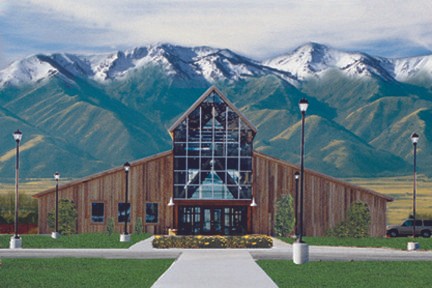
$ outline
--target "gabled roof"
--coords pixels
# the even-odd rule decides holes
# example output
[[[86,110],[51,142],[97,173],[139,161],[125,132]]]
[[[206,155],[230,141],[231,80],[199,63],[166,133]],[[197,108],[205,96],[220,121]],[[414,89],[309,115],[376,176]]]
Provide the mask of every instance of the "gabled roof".
[[[213,93],[216,93],[229,107],[233,112],[237,114],[244,123],[256,134],[257,130],[255,126],[240,112],[216,86],[211,86],[181,117],[172,125],[169,129],[170,134],[172,135],[173,131],[188,117],[190,113],[191,113],[208,97]]]

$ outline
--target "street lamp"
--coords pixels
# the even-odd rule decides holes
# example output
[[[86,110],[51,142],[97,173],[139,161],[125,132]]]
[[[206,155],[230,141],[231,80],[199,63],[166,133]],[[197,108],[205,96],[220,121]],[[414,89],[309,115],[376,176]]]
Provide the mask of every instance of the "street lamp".
[[[11,238],[10,243],[10,248],[13,249],[17,248],[21,248],[22,243],[22,239],[19,237],[18,232],[18,221],[19,199],[19,148],[20,142],[22,138],[22,133],[18,128],[13,134],[14,139],[16,142],[16,155],[15,176],[15,215],[14,232],[14,236]]]
[[[413,231],[413,238],[415,238],[416,234],[415,229],[416,231],[416,188],[417,184],[416,177],[416,156],[417,144],[419,139],[419,135],[415,133],[414,132],[411,136],[411,140],[413,144],[414,148],[414,154],[413,173]]]
[[[303,242],[302,238],[303,234],[303,211],[304,177],[304,131],[306,111],[307,111],[309,105],[308,101],[303,97],[299,102],[299,108],[302,115],[301,130],[301,157],[300,184],[299,207],[300,205],[299,218],[299,225],[298,230],[299,234],[296,241],[293,245],[293,262],[296,264],[303,264],[308,262],[309,256],[309,249],[307,244]]]
[[[308,102],[305,98],[302,98],[299,103],[299,107],[302,115],[301,130],[301,161],[300,182],[300,207],[299,228],[299,237],[297,238],[297,242],[302,243],[303,229],[303,205],[304,205],[303,201],[304,193],[304,134],[305,118],[306,112],[308,108],[309,103]]]
[[[295,234],[297,238],[298,236],[298,200],[298,187],[300,174],[297,170],[294,174],[295,182]]]
[[[55,200],[55,230],[52,234],[51,237],[55,239],[59,238],[60,234],[59,235],[58,224],[58,209],[59,211],[58,204],[59,200],[58,199],[58,182],[60,178],[60,174],[57,172],[55,172],[54,177],[55,181],[56,181]]]
[[[124,233],[120,235],[120,242],[129,242],[130,240],[130,236],[127,231],[127,222],[129,217],[128,216],[127,209],[128,211],[128,175],[130,168],[130,164],[131,163],[127,162],[122,166],[124,166],[125,176],[125,198],[124,211],[125,215],[124,226]]]

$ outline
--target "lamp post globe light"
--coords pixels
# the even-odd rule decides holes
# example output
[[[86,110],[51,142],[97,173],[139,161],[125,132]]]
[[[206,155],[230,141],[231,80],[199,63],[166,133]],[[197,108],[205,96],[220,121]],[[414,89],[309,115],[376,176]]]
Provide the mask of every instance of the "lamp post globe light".
[[[299,234],[296,241],[293,245],[293,262],[296,264],[303,264],[308,262],[309,256],[309,249],[307,244],[303,242],[302,238],[303,234],[303,214],[304,174],[304,131],[306,112],[308,108],[309,104],[308,99],[302,98],[299,102],[299,108],[302,116],[301,123],[301,153],[300,162],[301,160],[300,169],[300,186],[299,209],[300,207],[299,216],[299,225],[298,230]]]
[[[22,239],[19,237],[18,232],[18,222],[19,200],[19,148],[20,142],[22,138],[22,133],[18,128],[13,134],[14,139],[16,142],[16,155],[15,176],[15,214],[14,231],[14,235],[10,240],[10,247],[11,249],[20,248],[22,247]]]
[[[130,168],[130,166],[131,166],[129,162],[127,162],[122,166],[124,167],[125,175],[125,193],[124,214],[124,233],[120,235],[120,242],[130,242],[131,238],[127,231],[128,213],[128,185],[128,176]]]
[[[59,209],[58,204],[59,206],[58,191],[58,183],[60,178],[60,174],[57,172],[54,173],[54,178],[56,182],[55,195],[55,230],[56,231],[52,232],[51,236],[53,239],[57,239],[61,236],[60,235],[58,228],[58,222],[59,218],[58,213],[59,213]]]

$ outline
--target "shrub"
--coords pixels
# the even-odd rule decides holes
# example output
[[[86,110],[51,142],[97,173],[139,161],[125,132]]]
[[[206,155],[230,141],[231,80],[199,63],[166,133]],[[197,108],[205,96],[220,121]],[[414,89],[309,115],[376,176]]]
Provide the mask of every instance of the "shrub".
[[[366,237],[369,235],[370,215],[369,209],[365,203],[358,202],[351,205],[348,211],[347,219],[340,224],[334,228],[327,231],[327,236],[340,237],[352,237],[357,238]]]
[[[295,223],[295,219],[293,203],[293,199],[290,194],[286,194],[279,199],[276,204],[276,213],[275,226],[274,228],[277,236],[284,237],[288,237],[293,230]]]
[[[135,224],[134,229],[136,233],[137,234],[139,235],[143,233],[143,224],[142,219],[141,217],[137,217],[136,220]]]
[[[111,216],[110,218],[108,218],[107,222],[106,231],[108,236],[111,236],[114,232],[114,220]]]
[[[65,199],[61,199],[58,204],[58,211],[59,209],[58,217],[59,231],[63,235],[70,235],[76,233],[76,229],[77,213],[74,202],[71,200]],[[48,224],[50,228],[55,229],[55,208],[53,211],[48,214]]]
[[[152,243],[154,248],[271,248],[273,244],[271,237],[264,235],[255,235],[233,236],[204,236],[200,235],[196,236],[166,236],[156,235],[154,238]]]

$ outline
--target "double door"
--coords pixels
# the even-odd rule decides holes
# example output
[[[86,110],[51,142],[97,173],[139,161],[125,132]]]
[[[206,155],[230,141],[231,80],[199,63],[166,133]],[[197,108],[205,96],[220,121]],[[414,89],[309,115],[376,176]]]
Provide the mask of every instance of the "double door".
[[[233,235],[246,234],[247,230],[247,207],[241,206],[222,207],[214,206],[179,206],[179,215],[178,228],[179,234],[186,235]]]

